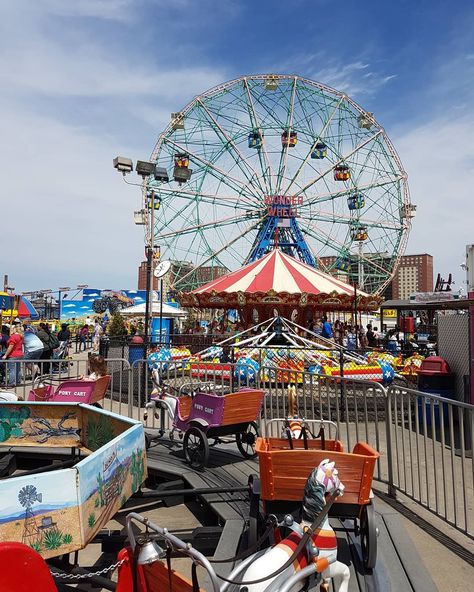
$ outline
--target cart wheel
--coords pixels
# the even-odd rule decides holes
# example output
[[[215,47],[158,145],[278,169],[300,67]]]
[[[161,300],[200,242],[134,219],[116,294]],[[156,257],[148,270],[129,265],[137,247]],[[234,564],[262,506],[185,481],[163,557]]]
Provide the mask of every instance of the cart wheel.
[[[209,446],[207,437],[201,429],[194,427],[191,427],[185,432],[183,444],[185,457],[190,466],[195,469],[202,469],[207,465],[209,457]]]
[[[259,435],[258,427],[255,422],[250,422],[246,428],[243,432],[238,432],[236,435],[236,443],[238,448],[242,455],[246,458],[255,458],[256,454],[255,447],[256,441]]]
[[[152,442],[152,436],[146,432],[145,433],[145,447],[147,451],[150,447]]]
[[[373,503],[370,503],[363,508],[360,519],[360,537],[361,541],[363,562],[366,569],[372,569],[375,567],[377,556],[377,530],[375,520],[375,513]]]

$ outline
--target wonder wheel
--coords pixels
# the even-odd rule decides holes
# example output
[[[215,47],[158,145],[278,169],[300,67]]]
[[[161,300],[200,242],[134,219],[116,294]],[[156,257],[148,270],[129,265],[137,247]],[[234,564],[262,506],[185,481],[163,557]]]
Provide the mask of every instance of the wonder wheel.
[[[254,75],[229,81],[196,97],[179,112],[172,114],[171,122],[160,135],[151,158],[162,174],[145,180],[145,206],[152,190],[159,205],[153,230],[155,241],[161,248],[161,256],[174,262],[174,289],[186,290],[261,257],[275,247],[307,263],[354,283],[367,292],[379,293],[392,277],[398,257],[404,252],[414,210],[410,202],[406,173],[390,140],[375,118],[343,93],[316,82],[291,75]],[[163,168],[169,177],[169,183],[163,183]]]

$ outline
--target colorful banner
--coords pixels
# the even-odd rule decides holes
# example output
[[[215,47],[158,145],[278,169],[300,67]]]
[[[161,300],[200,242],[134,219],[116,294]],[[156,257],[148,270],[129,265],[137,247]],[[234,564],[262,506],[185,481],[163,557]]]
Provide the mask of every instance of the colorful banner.
[[[171,323],[171,319],[162,318],[162,334],[161,343],[169,346]],[[160,317],[156,317],[152,319],[151,334],[152,332],[151,339],[152,343],[160,343]]]
[[[13,305],[13,297],[5,293],[0,293],[0,310],[5,311],[11,309]]]
[[[68,300],[64,298],[61,302],[61,310],[60,319],[65,320],[82,319],[106,312],[110,313],[115,312],[114,306],[125,307],[142,304],[146,301],[146,291],[130,290],[112,290],[88,288],[83,290],[83,294],[82,299]]]

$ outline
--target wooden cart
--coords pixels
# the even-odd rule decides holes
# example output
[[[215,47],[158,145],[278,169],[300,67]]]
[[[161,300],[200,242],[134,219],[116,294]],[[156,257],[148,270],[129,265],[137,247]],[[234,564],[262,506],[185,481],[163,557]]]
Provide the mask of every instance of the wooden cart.
[[[151,405],[160,410],[168,413],[172,421],[172,429],[169,436],[173,439],[175,430],[180,436],[184,433],[183,444],[186,460],[193,468],[200,469],[207,465],[209,457],[209,438],[214,439],[216,444],[220,437],[234,435],[237,446],[242,455],[247,458],[252,458],[256,457],[255,446],[259,434],[257,422],[259,420],[265,391],[256,389],[243,389],[237,392],[224,395],[202,392],[193,393],[188,396],[175,397],[164,391],[151,399]]]
[[[267,514],[288,514],[300,507],[305,484],[310,473],[325,458],[335,461],[341,482],[345,485],[344,495],[336,500],[329,514],[344,519],[354,519],[354,531],[360,533],[364,564],[369,570],[375,566],[377,549],[377,536],[371,487],[374,469],[379,453],[364,442],[357,442],[351,452],[344,452],[342,442],[336,439],[330,439],[309,437],[304,439],[270,438],[259,437],[256,446],[260,468],[260,494]],[[306,426],[314,432],[312,428],[326,422],[312,421],[305,421]]]
[[[66,402],[71,403],[76,402],[99,406],[99,402],[104,398],[111,381],[111,376],[107,375],[94,380],[73,379],[61,380],[49,377],[43,381],[36,379],[35,384],[28,394],[27,400],[31,401],[54,402]],[[59,382],[56,389],[53,384],[54,381]]]

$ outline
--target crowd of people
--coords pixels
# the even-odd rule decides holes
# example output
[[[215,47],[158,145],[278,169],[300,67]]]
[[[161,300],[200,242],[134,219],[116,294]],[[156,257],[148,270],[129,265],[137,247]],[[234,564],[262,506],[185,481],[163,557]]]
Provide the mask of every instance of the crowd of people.
[[[380,333],[378,327],[369,323],[366,327],[358,324],[355,325],[338,319],[331,323],[326,316],[325,316],[314,321],[310,321],[307,326],[309,339],[313,333],[314,334],[333,341],[339,345],[343,346],[352,351],[359,349],[371,349],[385,346],[386,336]]]
[[[106,329],[106,323],[97,317],[93,323],[89,323],[76,327],[74,334],[67,323],[62,323],[59,332],[53,331],[49,323],[44,322],[34,325],[16,318],[10,325],[6,323],[1,326],[0,343],[0,386],[15,387],[23,381],[22,366],[32,379],[39,374],[50,374],[54,360],[66,359],[69,353],[69,349],[72,339],[76,337],[78,344],[78,351],[85,351],[91,343],[93,352],[98,358],[100,340]],[[97,369],[92,372],[101,373]],[[25,364],[19,363],[24,360]]]
[[[50,362],[54,350],[60,346],[58,337],[50,328],[47,323],[42,323],[36,328],[29,324],[23,324],[20,319],[15,319],[11,325],[5,324],[1,326],[0,351],[0,356],[7,364],[0,364],[0,382],[10,387],[14,387],[22,381],[20,360],[41,360],[41,372],[48,373],[50,369]],[[26,364],[26,368],[33,376],[40,371],[39,365],[35,363]]]

